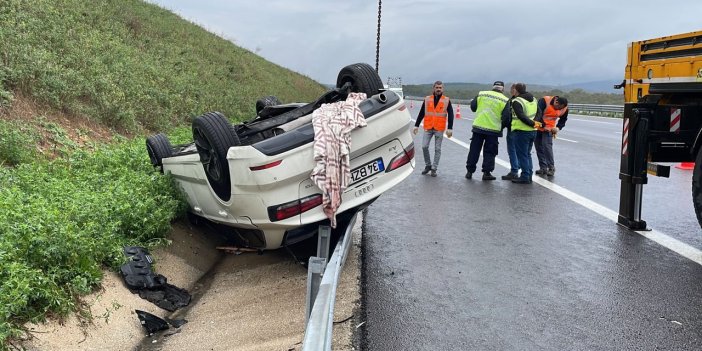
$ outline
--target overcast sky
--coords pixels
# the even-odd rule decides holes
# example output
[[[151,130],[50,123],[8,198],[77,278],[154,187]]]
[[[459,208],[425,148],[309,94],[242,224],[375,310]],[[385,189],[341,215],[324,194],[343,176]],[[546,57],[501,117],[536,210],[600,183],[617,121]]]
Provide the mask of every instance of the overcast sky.
[[[602,80],[621,81],[626,61],[626,48],[628,42],[693,31],[702,30],[702,2],[695,0],[656,1],[648,0],[531,1],[465,0],[383,0],[382,7],[380,54],[380,75],[384,82],[390,77],[401,77],[404,84],[430,83],[434,81],[487,83],[498,80],[560,85]],[[339,69],[348,64],[365,61],[375,68],[378,0],[277,0],[255,1],[223,0],[150,0],[266,59],[323,83],[335,83]]]

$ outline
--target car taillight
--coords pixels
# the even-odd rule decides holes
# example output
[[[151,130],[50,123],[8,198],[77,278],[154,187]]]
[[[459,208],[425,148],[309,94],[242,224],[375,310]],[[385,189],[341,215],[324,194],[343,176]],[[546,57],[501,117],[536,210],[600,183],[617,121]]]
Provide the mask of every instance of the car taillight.
[[[256,171],[271,168],[280,165],[282,162],[282,160],[278,160],[264,165],[258,166],[256,166],[250,167],[251,172],[252,171]]]
[[[297,200],[274,206],[268,207],[269,219],[273,222],[283,220],[298,215],[314,208],[322,204],[322,194],[315,194]]]
[[[401,167],[402,166],[411,162],[414,157],[415,153],[414,143],[412,142],[409,147],[406,148],[403,153],[398,155],[391,160],[390,165],[386,168],[385,172],[389,172]]]

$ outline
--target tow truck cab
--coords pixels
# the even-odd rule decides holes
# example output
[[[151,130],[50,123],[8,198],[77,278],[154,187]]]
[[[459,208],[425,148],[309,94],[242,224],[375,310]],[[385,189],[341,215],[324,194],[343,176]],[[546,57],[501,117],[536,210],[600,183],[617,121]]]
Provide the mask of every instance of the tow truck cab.
[[[614,88],[624,88],[625,105],[623,121],[620,173],[621,186],[620,193],[619,224],[635,230],[646,229],[646,222],[641,219],[642,186],[647,183],[647,174],[669,177],[669,166],[659,165],[655,162],[674,162],[695,163],[692,188],[693,202],[698,220],[702,226],[702,158],[700,151],[702,126],[702,31],[693,32],[635,42],[628,45],[624,81]]]

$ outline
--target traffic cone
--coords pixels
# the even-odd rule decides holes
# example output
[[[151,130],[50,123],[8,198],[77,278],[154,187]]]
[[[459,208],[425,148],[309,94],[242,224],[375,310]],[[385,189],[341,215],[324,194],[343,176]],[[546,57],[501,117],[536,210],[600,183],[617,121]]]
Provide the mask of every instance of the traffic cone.
[[[459,119],[461,118],[460,107],[460,105],[457,105],[457,107],[456,118]]]
[[[683,162],[676,166],[675,166],[676,168],[684,170],[693,170],[695,166],[695,163],[693,162]]]

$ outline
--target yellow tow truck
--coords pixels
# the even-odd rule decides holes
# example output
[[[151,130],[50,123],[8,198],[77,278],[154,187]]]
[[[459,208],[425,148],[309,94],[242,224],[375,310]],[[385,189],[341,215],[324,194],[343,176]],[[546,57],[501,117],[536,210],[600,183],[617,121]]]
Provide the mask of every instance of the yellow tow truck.
[[[646,223],[641,217],[642,190],[648,174],[665,177],[669,176],[670,168],[656,162],[695,162],[692,183],[692,198],[698,221],[702,227],[702,111],[702,31],[686,33],[634,42],[628,45],[627,51],[628,55],[624,81],[614,88],[624,88],[625,103],[622,136],[620,172],[619,177],[621,181],[618,223],[631,229],[646,230]]]

